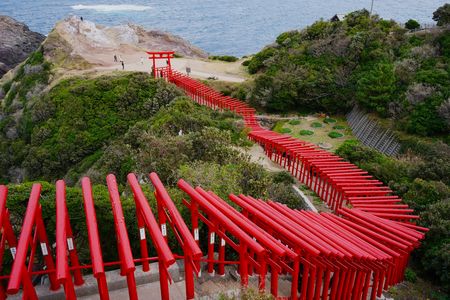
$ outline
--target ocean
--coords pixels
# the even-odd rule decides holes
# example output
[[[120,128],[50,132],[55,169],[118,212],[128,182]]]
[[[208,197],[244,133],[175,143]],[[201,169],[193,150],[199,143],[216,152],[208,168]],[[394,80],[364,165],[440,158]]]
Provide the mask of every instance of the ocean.
[[[258,0],[155,0],[151,1],[133,0],[101,0],[97,1],[71,0],[0,0],[0,14],[10,16],[27,24],[32,30],[45,34],[49,32],[57,21],[69,15],[77,15],[104,25],[116,25],[130,22],[139,24],[149,29],[157,29],[167,31],[178,35],[212,54],[241,56],[255,53],[268,44],[272,43],[279,34],[289,30],[303,28],[321,18],[328,19],[338,13],[345,13],[364,8],[370,9],[372,0],[331,0],[327,1],[307,0],[286,0],[280,1]],[[441,0],[382,0],[374,0],[373,12],[384,18],[405,22],[410,18],[415,19],[424,24],[432,24],[432,12],[449,0]]]

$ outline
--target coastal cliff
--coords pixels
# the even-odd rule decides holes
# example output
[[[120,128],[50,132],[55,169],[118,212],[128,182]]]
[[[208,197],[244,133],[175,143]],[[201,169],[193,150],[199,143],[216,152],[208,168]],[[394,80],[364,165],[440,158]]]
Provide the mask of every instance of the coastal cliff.
[[[45,38],[42,34],[31,31],[26,25],[11,18],[6,16],[0,16],[0,77],[4,75],[8,71],[26,59],[30,54],[32,52],[36,50]]]
[[[194,58],[208,58],[207,53],[180,37],[168,33],[155,30],[147,30],[138,25],[132,24],[127,24],[109,27],[86,20],[82,20],[75,16],[71,16],[57,23],[55,27],[44,43],[44,53],[49,60],[61,56],[56,52],[61,52],[61,49],[65,49],[65,54],[74,57],[78,57],[82,58],[91,65],[102,66],[109,65],[114,54],[124,58],[125,62],[129,57],[138,53],[140,57],[145,51],[158,50],[168,50],[175,51],[179,56]],[[63,66],[70,69],[72,64]]]

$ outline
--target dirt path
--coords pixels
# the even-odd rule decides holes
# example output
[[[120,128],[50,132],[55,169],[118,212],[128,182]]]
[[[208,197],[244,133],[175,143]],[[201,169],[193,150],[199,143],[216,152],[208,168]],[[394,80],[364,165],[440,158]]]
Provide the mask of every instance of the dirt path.
[[[242,60],[235,62],[230,62],[212,61],[200,59],[186,58],[174,58],[172,61],[172,68],[180,72],[186,73],[186,68],[191,67],[191,76],[200,79],[206,79],[210,77],[214,77],[221,81],[236,82],[242,82],[246,80],[247,76],[244,69],[241,64]],[[150,72],[151,68],[151,61],[148,60],[145,52],[133,51],[129,53],[121,55],[121,56],[124,61],[125,71],[139,71]],[[100,54],[96,55],[96,61],[102,65],[94,67],[95,70],[103,71],[110,70],[122,70],[120,63],[115,63],[113,60],[114,53],[107,54]],[[158,62],[158,66],[163,66],[167,63],[164,61]]]
[[[250,156],[250,161],[258,164],[262,166],[267,170],[271,172],[278,172],[285,171],[285,169],[278,164],[270,160],[266,154],[261,146],[257,144],[254,144],[253,146],[246,151],[244,153]]]

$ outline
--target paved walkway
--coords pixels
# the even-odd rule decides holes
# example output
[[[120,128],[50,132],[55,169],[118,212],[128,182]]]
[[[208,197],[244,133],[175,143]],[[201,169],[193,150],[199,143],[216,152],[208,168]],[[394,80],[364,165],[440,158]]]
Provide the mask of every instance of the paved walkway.
[[[159,281],[155,281],[157,282],[153,282],[137,286],[137,288],[139,299],[161,300],[160,286]],[[170,299],[178,300],[179,299],[186,299],[185,288],[185,283],[184,281],[174,282],[169,286]],[[128,299],[128,288],[111,291],[110,290],[109,295],[111,300],[119,300]],[[100,298],[98,294],[84,297],[78,297],[78,299],[87,300],[99,300]]]

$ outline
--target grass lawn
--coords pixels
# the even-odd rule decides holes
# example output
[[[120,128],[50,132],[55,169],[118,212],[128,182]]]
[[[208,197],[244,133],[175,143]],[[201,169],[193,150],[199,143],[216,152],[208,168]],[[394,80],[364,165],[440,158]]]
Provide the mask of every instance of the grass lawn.
[[[287,133],[296,138],[316,144],[324,143],[330,145],[331,147],[330,151],[334,152],[341,144],[350,139],[355,139],[346,121],[345,117],[340,117],[332,116],[331,118],[337,122],[324,123],[325,117],[306,116],[290,121],[281,121],[276,124],[273,130],[282,133]],[[337,132],[343,134],[343,137],[333,138],[329,136],[330,132]],[[305,134],[306,131],[313,131],[312,135]],[[317,127],[317,123],[321,123],[321,127]]]

